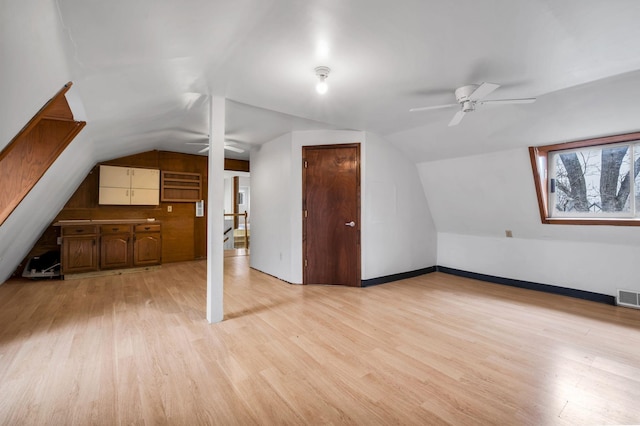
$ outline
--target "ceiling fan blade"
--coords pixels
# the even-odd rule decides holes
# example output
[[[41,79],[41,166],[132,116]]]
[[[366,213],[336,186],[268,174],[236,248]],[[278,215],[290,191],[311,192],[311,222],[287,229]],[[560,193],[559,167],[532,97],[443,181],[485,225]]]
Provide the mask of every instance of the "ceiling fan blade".
[[[208,151],[209,149],[208,145],[207,147],[204,148],[198,151],[198,153],[203,153]]]
[[[448,125],[449,127],[454,126],[459,124],[464,117],[466,113],[464,111],[460,110],[454,115],[454,116],[452,120],[450,121]]]
[[[532,103],[536,101],[536,98],[522,98],[518,99],[508,99],[490,100],[478,102],[481,104],[527,104]]]
[[[423,111],[441,109],[452,107],[460,105],[456,103],[452,104],[440,105],[432,106],[413,108],[412,108],[408,111],[413,112]]]
[[[186,145],[194,145],[207,146],[210,144],[207,142],[185,142]]]
[[[488,95],[501,86],[498,84],[483,82],[480,86],[475,89],[469,96],[469,100],[474,101],[480,100]]]
[[[245,150],[240,148],[235,147],[230,145],[225,144],[224,147],[225,151],[226,150],[232,151],[237,153],[241,153],[245,152]]]

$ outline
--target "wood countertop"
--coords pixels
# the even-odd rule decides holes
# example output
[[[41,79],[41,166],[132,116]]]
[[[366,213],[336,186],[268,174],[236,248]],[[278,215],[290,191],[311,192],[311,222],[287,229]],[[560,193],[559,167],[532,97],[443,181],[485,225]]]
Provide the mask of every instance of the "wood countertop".
[[[77,220],[62,220],[54,223],[53,226],[81,225],[86,224],[147,224],[153,223],[157,224],[162,222],[157,220],[145,219],[102,219],[98,220],[84,219],[79,219]]]

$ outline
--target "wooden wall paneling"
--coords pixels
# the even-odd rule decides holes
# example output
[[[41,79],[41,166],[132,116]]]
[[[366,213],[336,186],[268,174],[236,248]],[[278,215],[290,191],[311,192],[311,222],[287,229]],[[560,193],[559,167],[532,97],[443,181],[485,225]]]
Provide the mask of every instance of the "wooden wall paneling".
[[[169,262],[186,261],[195,259],[194,240],[194,227],[195,203],[177,203],[172,205],[174,211],[163,216],[162,255],[163,262]]]
[[[43,112],[43,118],[46,118],[56,120],[60,120],[73,121],[74,119],[72,112],[69,106],[65,96],[57,96],[52,99],[50,106]]]
[[[87,123],[74,121],[64,95],[71,85],[70,82],[40,110],[0,153],[0,209],[0,224],[2,224],[40,179],[60,154]],[[49,113],[53,118],[46,118]]]
[[[206,257],[206,217],[195,218],[195,203],[182,203],[162,202],[157,206],[102,206],[98,205],[99,163],[91,170],[64,207],[53,221],[86,219],[93,220],[141,219],[154,218],[162,223],[163,242],[162,240],[163,263],[192,260]],[[161,170],[172,170],[202,174],[202,197],[205,201],[205,212],[208,207],[207,196],[208,157],[204,156],[158,151],[149,151],[100,163],[128,167],[157,168]],[[34,250],[42,250],[42,246],[49,244],[42,238],[34,247]],[[167,212],[167,206],[172,206],[172,213]]]
[[[198,173],[202,174],[207,168],[208,157],[198,155],[186,154],[164,151],[159,151],[159,162],[161,170],[172,170],[176,171]]]
[[[224,162],[224,169],[227,170],[233,171],[250,172],[250,162],[245,160],[225,159]]]
[[[208,208],[208,156],[184,154],[166,151],[159,151],[159,161],[161,170],[167,170],[194,173],[198,173],[202,176],[201,183],[201,197],[205,202],[205,216],[199,218],[195,217],[195,203],[189,203],[193,209],[193,248],[194,258],[199,259],[206,258],[207,254],[207,248],[206,235],[207,231],[206,216],[206,212]],[[172,202],[160,203],[165,206],[170,205],[174,206],[174,215],[176,211],[175,206]],[[163,261],[167,261],[163,254]]]
[[[4,156],[12,149],[12,145],[23,135],[27,134],[39,124],[40,120],[48,116],[49,111],[59,108],[60,105],[68,105],[65,100],[64,104],[60,104],[60,100],[72,86],[72,82],[68,82],[55,96],[48,101],[20,131],[4,149],[0,153],[0,163]],[[59,114],[52,113],[53,117],[54,116]]]
[[[205,201],[204,205],[205,209],[203,217],[194,217],[194,255],[196,259],[203,259],[207,257],[207,212],[209,207],[207,202],[208,198],[208,161],[206,158],[205,161],[201,162],[202,171],[202,196]]]
[[[98,205],[98,193],[97,189],[99,184],[98,182],[99,174],[99,167],[95,166],[89,173],[78,187],[74,193],[67,202],[61,213],[73,209],[89,209]],[[64,217],[64,219],[78,219],[74,217]]]
[[[151,168],[156,169],[160,169],[160,156],[159,151],[154,150],[115,159],[103,162],[100,164],[106,165],[128,167]]]

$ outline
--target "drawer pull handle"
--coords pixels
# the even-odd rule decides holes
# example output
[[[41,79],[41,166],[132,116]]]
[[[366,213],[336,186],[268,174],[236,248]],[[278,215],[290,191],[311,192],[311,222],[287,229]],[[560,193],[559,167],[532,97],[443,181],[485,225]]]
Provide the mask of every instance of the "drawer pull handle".
[[[112,228],[112,231],[117,231],[120,229],[116,227],[117,228]]]
[[[150,227],[146,227],[143,229],[148,230],[150,229]]]
[[[80,233],[84,231],[83,229],[76,229],[75,231],[76,233]]]

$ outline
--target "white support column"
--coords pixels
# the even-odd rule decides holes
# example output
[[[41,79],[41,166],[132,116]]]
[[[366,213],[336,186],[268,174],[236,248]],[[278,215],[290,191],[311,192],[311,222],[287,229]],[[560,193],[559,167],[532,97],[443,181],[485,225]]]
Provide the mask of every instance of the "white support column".
[[[224,222],[224,146],[225,124],[225,98],[213,96],[210,99],[210,117],[208,167],[208,194],[207,225],[208,232],[207,242],[207,320],[211,323],[221,322],[224,316],[223,307],[223,269],[224,249],[223,244]]]

